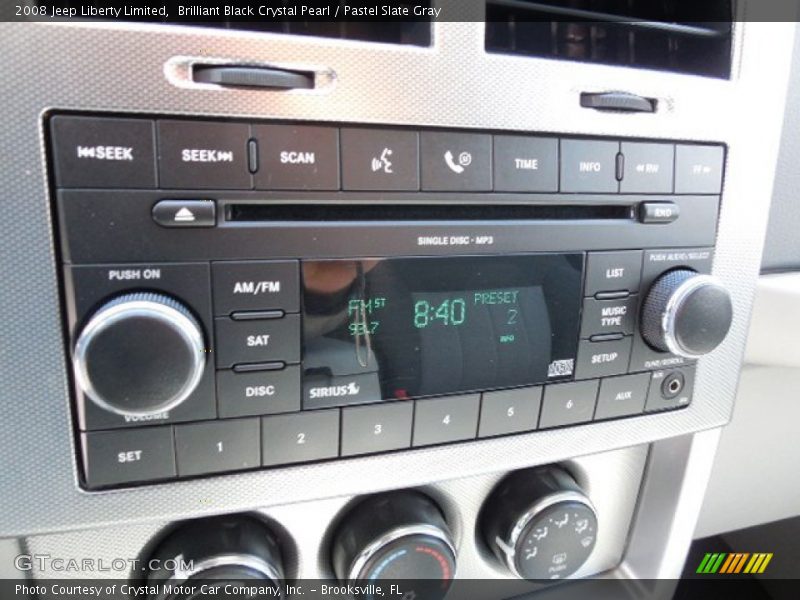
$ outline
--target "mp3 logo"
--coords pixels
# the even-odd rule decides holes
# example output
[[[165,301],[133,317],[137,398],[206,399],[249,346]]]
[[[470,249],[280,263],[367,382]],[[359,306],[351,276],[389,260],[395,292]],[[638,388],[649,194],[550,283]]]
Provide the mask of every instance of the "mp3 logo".
[[[350,382],[345,385],[320,387],[310,388],[309,395],[311,399],[322,398],[348,396],[354,396],[359,394],[360,386],[354,382]]]

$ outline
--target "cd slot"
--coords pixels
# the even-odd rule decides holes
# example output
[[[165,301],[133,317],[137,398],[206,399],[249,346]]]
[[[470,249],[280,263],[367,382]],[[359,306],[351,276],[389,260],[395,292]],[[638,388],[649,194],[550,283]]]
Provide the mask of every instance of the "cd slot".
[[[634,207],[630,205],[590,204],[563,205],[475,204],[460,205],[372,204],[309,204],[249,203],[230,203],[226,205],[225,216],[227,222],[272,222],[291,221],[295,222],[420,221],[494,221],[545,220],[564,221],[587,220],[634,220]]]

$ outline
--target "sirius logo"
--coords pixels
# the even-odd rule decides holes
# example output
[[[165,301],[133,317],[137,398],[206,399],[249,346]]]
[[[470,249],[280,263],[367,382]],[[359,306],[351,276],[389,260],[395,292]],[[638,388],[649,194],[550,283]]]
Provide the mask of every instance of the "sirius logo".
[[[351,382],[345,385],[320,387],[311,388],[309,392],[310,399],[347,396],[354,396],[358,394],[360,390],[360,386],[356,382]]]

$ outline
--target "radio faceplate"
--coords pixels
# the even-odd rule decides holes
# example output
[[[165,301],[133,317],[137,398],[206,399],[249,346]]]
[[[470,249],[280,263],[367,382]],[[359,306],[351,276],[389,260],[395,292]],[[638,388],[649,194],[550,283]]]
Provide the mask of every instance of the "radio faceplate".
[[[92,325],[113,341],[116,334],[107,311],[121,312],[129,294],[148,293],[139,325],[174,326],[173,309],[192,316],[205,343],[204,368],[191,392],[168,411],[136,410],[134,398],[160,393],[131,381],[119,411],[104,410],[76,381],[75,394],[86,486],[97,488],[328,459],[504,435],[678,408],[690,403],[694,372],[693,361],[649,346],[638,332],[638,313],[651,284],[665,272],[678,269],[710,273],[723,164],[723,147],[646,142],[370,128],[59,116],[50,119],[71,356]],[[164,379],[173,331],[167,329],[148,358],[153,387]]]

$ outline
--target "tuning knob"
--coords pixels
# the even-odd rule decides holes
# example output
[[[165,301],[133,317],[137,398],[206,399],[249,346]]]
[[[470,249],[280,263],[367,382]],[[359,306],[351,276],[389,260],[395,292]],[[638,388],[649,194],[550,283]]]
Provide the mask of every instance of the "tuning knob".
[[[686,269],[677,269],[666,273],[653,283],[643,303],[641,315],[641,333],[646,342],[658,351],[669,352],[687,358],[697,358],[712,351],[723,341],[729,330],[732,320],[732,306],[729,293],[716,278]]]
[[[531,580],[562,579],[574,574],[586,561],[594,548],[598,526],[596,513],[591,503],[575,481],[566,471],[557,467],[540,467],[513,473],[501,482],[488,499],[481,512],[480,524],[486,543],[511,572],[522,578]]]
[[[254,588],[270,590],[269,596],[283,598],[283,571],[279,545],[266,525],[255,518],[239,515],[198,520],[187,523],[174,530],[159,544],[146,563],[151,570],[147,574],[147,583],[158,591],[149,596],[150,600],[193,600],[200,597],[220,598],[224,596],[241,597],[233,593],[223,593],[208,595],[210,588],[198,594],[203,582],[209,582],[222,591],[229,584],[244,591]]]
[[[444,597],[451,585],[456,566],[456,556],[450,532],[440,510],[428,497],[414,491],[403,491],[371,497],[356,506],[345,518],[336,530],[332,551],[334,572],[340,581],[350,584],[374,583],[378,580],[399,583],[403,580],[414,580],[407,584],[415,589],[400,586],[402,593],[431,600]]]
[[[80,333],[74,348],[73,367],[77,384],[88,398],[103,409],[120,415],[141,416],[155,414],[172,409],[185,400],[197,386],[202,376],[206,359],[204,339],[201,325],[183,305],[168,296],[154,293],[132,293],[118,297],[102,306],[88,321]]]

